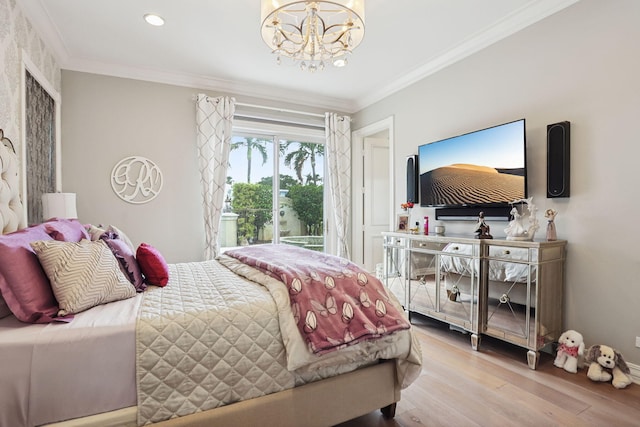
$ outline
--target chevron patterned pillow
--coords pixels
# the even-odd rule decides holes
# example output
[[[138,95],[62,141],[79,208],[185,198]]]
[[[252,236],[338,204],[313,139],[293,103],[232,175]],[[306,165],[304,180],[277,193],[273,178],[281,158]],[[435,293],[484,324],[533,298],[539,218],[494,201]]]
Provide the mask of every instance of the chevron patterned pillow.
[[[77,242],[64,242],[52,240],[50,241],[34,241],[31,245],[50,281],[52,289],[60,308],[57,316],[64,316],[71,313],[78,313],[98,305],[135,296],[137,291],[120,270],[118,262],[105,242],[84,240]]]

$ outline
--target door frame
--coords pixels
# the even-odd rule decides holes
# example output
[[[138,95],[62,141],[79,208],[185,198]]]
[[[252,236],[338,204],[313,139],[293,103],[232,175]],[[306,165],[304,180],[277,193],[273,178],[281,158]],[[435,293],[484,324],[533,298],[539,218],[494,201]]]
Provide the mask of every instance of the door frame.
[[[394,179],[395,175],[394,124],[394,115],[389,117],[361,128],[352,132],[352,171],[357,172],[352,174],[352,233],[351,240],[352,250],[351,255],[352,261],[360,265],[364,264],[364,250],[362,238],[363,232],[363,226],[362,222],[363,216],[362,195],[364,191],[364,187],[362,165],[364,154],[364,139],[387,130],[389,145],[389,180],[391,192],[390,199],[395,202],[395,184]],[[393,229],[394,213],[393,203],[388,207],[390,222],[390,229]]]

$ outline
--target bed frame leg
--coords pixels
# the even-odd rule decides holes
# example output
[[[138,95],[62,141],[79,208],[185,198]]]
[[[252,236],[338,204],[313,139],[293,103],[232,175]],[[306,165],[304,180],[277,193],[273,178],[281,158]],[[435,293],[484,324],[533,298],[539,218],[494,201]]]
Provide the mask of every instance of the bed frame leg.
[[[396,407],[397,403],[393,403],[389,405],[380,409],[381,412],[384,418],[389,419],[391,419],[395,417]]]

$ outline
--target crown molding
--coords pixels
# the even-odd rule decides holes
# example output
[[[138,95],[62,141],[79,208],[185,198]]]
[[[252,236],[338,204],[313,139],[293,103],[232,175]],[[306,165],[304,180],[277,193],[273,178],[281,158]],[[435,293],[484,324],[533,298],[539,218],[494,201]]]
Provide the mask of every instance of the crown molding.
[[[49,50],[61,68],[69,61],[70,56],[57,27],[53,23],[50,17],[39,1],[31,0],[16,0],[16,2],[42,41]]]
[[[401,76],[379,90],[354,101],[356,112],[379,101],[465,58],[519,31],[581,0],[537,0],[518,9],[493,25],[469,37],[453,48],[433,58],[421,66]]]
[[[80,59],[69,60],[64,69],[69,70],[132,79],[212,91],[223,93],[234,96],[245,96],[255,98],[261,98],[286,103],[296,104],[314,108],[319,108],[329,111],[350,112],[355,105],[348,100],[323,96],[313,93],[301,91],[293,91],[287,88],[220,79],[212,77],[196,75],[185,73],[175,73],[154,69],[137,67]]]
[[[210,77],[105,63],[76,58],[71,58],[57,28],[52,22],[39,0],[16,0],[47,47],[51,50],[61,69],[135,79],[251,97],[264,98],[275,101],[295,104],[352,114],[377,102],[473,54],[581,0],[534,0],[504,18],[495,24],[469,37],[456,46],[433,58],[421,66],[397,78],[391,83],[358,99],[346,99],[329,97],[302,91],[294,91],[274,86],[226,80]]]

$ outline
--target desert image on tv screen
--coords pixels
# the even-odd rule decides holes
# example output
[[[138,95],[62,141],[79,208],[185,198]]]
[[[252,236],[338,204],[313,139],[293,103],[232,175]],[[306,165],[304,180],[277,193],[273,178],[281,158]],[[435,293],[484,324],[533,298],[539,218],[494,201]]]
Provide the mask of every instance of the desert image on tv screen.
[[[525,197],[525,165],[524,120],[503,125],[420,146],[419,151],[421,204],[433,206],[450,206],[507,203]]]

